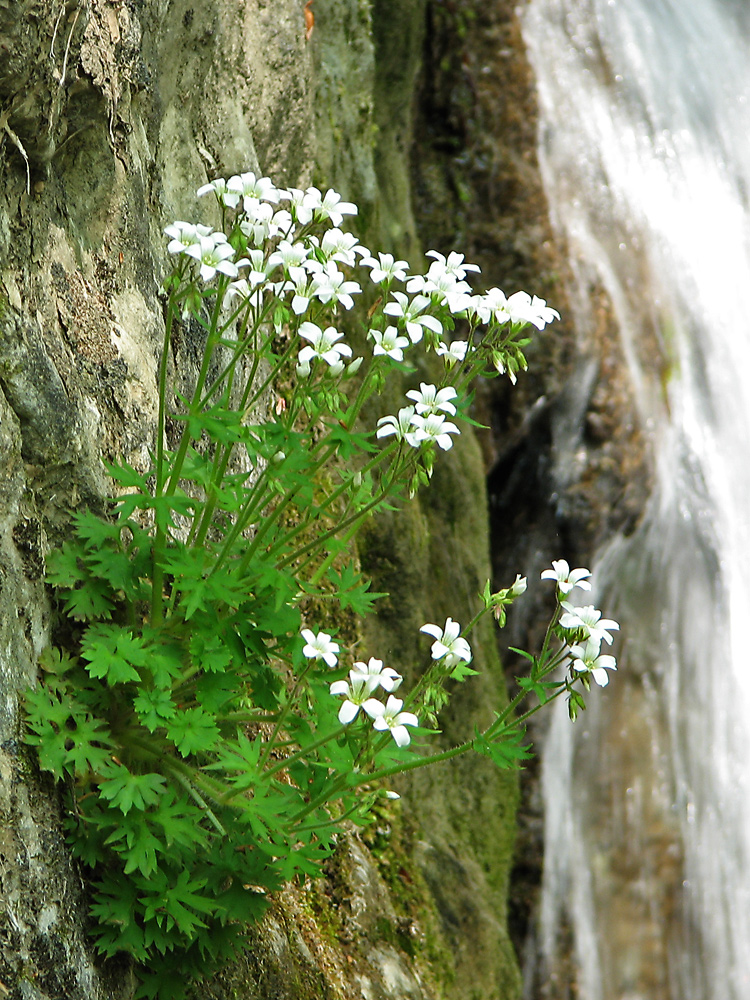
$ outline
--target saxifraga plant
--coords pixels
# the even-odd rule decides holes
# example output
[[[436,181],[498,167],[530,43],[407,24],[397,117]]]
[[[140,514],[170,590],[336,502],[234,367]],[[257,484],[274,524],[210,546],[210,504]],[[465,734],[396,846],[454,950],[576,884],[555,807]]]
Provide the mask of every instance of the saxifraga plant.
[[[66,786],[68,840],[76,857],[91,870],[93,933],[101,954],[128,953],[138,966],[140,996],[170,1000],[235,954],[247,925],[261,918],[271,893],[291,879],[318,876],[344,822],[365,823],[387,777],[475,750],[510,768],[529,755],[522,742],[526,718],[564,693],[574,718],[591,679],[603,685],[616,661],[600,649],[618,626],[592,607],[576,608],[566,600],[574,587],[588,589],[588,571],[557,560],[542,576],[556,582],[557,601],[541,651],[532,656],[516,695],[487,728],[450,750],[429,754],[425,744],[449,695],[445,684],[474,675],[468,635],[485,613],[504,623],[506,609],[527,587],[523,577],[495,594],[487,584],[470,625],[425,623],[421,631],[431,638],[430,664],[411,691],[398,698],[402,677],[375,657],[353,663],[332,634],[311,628],[302,610],[333,605],[364,617],[376,599],[349,549],[364,520],[404,502],[429,482],[436,454],[451,447],[460,429],[449,417],[467,418],[469,384],[478,376],[516,375],[525,368],[526,331],[560,317],[541,300],[523,293],[473,292],[466,275],[480,270],[457,253],[430,252],[427,274],[409,275],[407,262],[371,252],[338,226],[357,209],[332,191],[281,189],[249,173],[208,184],[197,193],[217,197],[222,229],[177,222],[166,229],[177,265],[165,285],[168,304],[159,376],[159,411],[153,467],[141,472],[125,462],[108,467],[116,486],[108,517],[77,513],[72,539],[50,555],[48,577],[66,618],[64,642],[44,652],[41,683],[27,693],[28,736],[42,767]],[[443,359],[442,379],[409,391],[403,407],[370,429],[359,426],[362,408],[394,372],[413,371],[408,358],[420,346]],[[362,289],[352,275],[366,271],[379,296],[367,316],[368,359],[355,358],[335,322]],[[199,330],[204,349],[192,394],[182,397],[170,386],[171,343],[177,326]],[[180,429],[173,449],[167,448],[167,417]],[[449,339],[458,322],[464,338]]]

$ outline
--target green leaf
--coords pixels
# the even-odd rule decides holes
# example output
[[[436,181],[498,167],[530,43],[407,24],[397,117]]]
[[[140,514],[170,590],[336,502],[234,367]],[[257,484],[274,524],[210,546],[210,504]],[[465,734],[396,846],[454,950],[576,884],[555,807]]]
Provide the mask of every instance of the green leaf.
[[[53,550],[48,554],[46,580],[50,585],[60,588],[73,588],[76,584],[88,580],[88,574],[79,561],[81,550],[79,546],[71,542],[65,542],[59,549]]]
[[[137,667],[145,667],[148,662],[148,655],[143,638],[132,634],[121,626],[102,624],[95,624],[88,629],[81,645],[81,657],[89,662],[86,669],[91,677],[106,679],[108,686],[133,681],[140,681],[141,676]]]
[[[190,645],[190,652],[194,662],[200,668],[209,672],[223,673],[231,665],[233,657],[231,648],[228,644],[224,635],[200,632],[196,632],[191,638]]]
[[[122,486],[128,489],[137,489],[142,493],[150,493],[148,482],[153,474],[152,471],[144,474],[138,472],[126,462],[120,463],[112,463],[104,461],[107,470],[111,477]]]
[[[66,762],[76,774],[84,776],[91,772],[99,775],[111,764],[111,752],[117,745],[110,735],[109,730],[104,723],[87,716],[83,718],[76,717],[74,729],[66,729]]]
[[[172,787],[168,787],[159,802],[158,807],[150,816],[150,822],[161,827],[167,847],[186,847],[192,853],[206,845],[209,836],[202,825],[204,818],[203,812],[183,794],[179,796]]]
[[[99,793],[105,799],[111,801],[125,816],[133,808],[143,811],[150,805],[155,804],[163,793],[166,783],[164,776],[156,773],[135,774],[130,772],[124,765],[116,764],[112,771],[112,775],[100,784]]]
[[[182,710],[167,724],[167,734],[183,757],[212,749],[220,738],[219,730],[213,717],[206,712],[200,707],[195,707]]]
[[[120,952],[127,952],[139,961],[147,961],[150,955],[145,945],[142,929],[135,918],[140,909],[137,896],[137,888],[132,881],[121,876],[107,876],[99,881],[90,911],[97,923],[96,946],[98,951],[110,956]]]
[[[67,614],[79,621],[89,621],[99,619],[111,620],[114,603],[103,592],[104,588],[98,589],[90,578],[80,587],[68,591],[64,601],[64,606]]]
[[[175,716],[177,708],[168,691],[158,687],[149,690],[144,688],[134,699],[133,706],[143,723],[152,733]]]
[[[328,578],[333,585],[342,610],[350,608],[359,616],[364,617],[371,612],[374,604],[379,599],[388,595],[386,593],[368,592],[372,582],[366,579],[358,572],[353,563],[348,563],[340,573],[333,568],[328,570]]]
[[[472,745],[476,751],[490,758],[500,769],[519,769],[521,761],[529,759],[533,756],[529,751],[530,744],[522,745],[521,742],[526,735],[525,730],[516,728],[512,724],[503,726],[493,735],[490,741],[475,725],[475,738]]]
[[[157,855],[162,853],[163,845],[151,831],[142,814],[131,813],[123,818],[116,828],[105,840],[105,845],[117,845],[114,849],[122,856],[125,863],[124,874],[128,875],[135,871],[140,871],[145,877],[150,875],[157,870]]]

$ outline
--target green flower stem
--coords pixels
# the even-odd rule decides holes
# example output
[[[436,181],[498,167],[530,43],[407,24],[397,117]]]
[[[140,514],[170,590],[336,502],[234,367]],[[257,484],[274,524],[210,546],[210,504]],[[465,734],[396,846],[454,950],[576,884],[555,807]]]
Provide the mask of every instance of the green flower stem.
[[[186,777],[178,772],[174,772],[174,777],[185,789],[204,812],[212,824],[223,837],[227,837],[227,832],[217,818],[212,810],[192,784]]]
[[[302,687],[304,681],[311,669],[315,661],[309,659],[305,667],[296,680],[294,687],[281,711],[273,732],[267,743],[263,752],[260,757],[258,765],[258,771],[262,770],[265,766],[271,753],[275,747],[277,738],[288,715]]]
[[[169,295],[164,341],[159,367],[157,432],[156,443],[156,479],[155,496],[162,496],[165,478],[164,457],[164,444],[166,420],[166,388],[168,360],[174,316],[174,297]],[[160,618],[164,571],[160,560],[164,544],[164,527],[157,516],[156,536],[151,555],[152,567],[151,622],[158,622]]]
[[[151,623],[157,626],[163,619],[163,587],[164,571],[162,563],[166,542],[166,527],[163,511],[157,510],[155,519],[156,524],[152,554],[152,566]],[[216,340],[215,332],[221,301],[223,288],[227,284],[225,279],[219,285],[200,372],[188,413],[192,415],[197,412],[196,408],[202,392]],[[190,441],[189,423],[186,422],[169,479],[165,485],[162,477],[161,482],[157,482],[156,498],[173,495],[177,487]],[[160,411],[165,407],[166,387],[166,375],[162,384],[160,371]],[[165,374],[166,370],[167,343],[165,338],[161,369]],[[160,426],[160,439],[163,439],[163,432]]]
[[[366,780],[354,785],[348,785],[348,776],[339,776],[329,788],[292,817],[287,825],[287,829],[294,828],[296,823],[303,819],[308,815],[329,802],[335,801],[340,791],[348,787],[358,787],[358,784],[364,784],[372,780],[369,776]]]
[[[348,480],[338,487],[305,519],[288,532],[270,548],[269,555],[273,556],[278,553],[294,538],[303,532],[351,486]],[[289,490],[272,514],[262,524],[252,543],[248,556],[254,554],[263,536],[267,533],[268,529],[281,515],[294,498],[300,487]],[[282,568],[308,551],[318,548],[332,535],[347,527],[349,522],[340,523],[339,525],[277,564]],[[397,446],[398,442],[393,442],[381,451],[363,467],[360,474],[365,475],[388,457]],[[325,454],[310,471],[311,476],[320,469],[328,458]],[[381,494],[367,509],[382,501],[387,494]]]
[[[519,726],[523,724],[532,716],[555,700],[563,694],[568,693],[572,690],[572,681],[567,678],[563,685],[559,688],[544,701],[539,703],[514,720],[514,725]]]
[[[241,357],[249,348],[261,325],[264,321],[270,308],[270,303],[263,311],[259,317],[254,321],[249,333],[245,335],[243,339],[232,345],[233,352],[232,357],[221,372],[207,388],[199,403],[199,408],[203,408],[224,382]],[[273,334],[270,334],[266,340],[260,347],[253,351],[253,363],[248,381],[251,385],[266,349],[273,339]],[[227,323],[221,331],[222,334],[227,327]]]
[[[279,561],[278,566],[282,568],[311,551],[321,548],[328,539],[345,530],[353,523],[362,520],[367,513],[382,503],[391,492],[395,474],[390,479],[387,487],[383,490],[360,511],[339,523],[334,527],[320,535],[312,542],[308,543]],[[399,442],[394,442],[363,468],[363,474],[375,467],[388,453],[398,447]],[[321,509],[324,509],[337,499],[349,486],[348,482],[343,484],[327,498]],[[293,530],[284,541],[286,542],[309,526],[310,519],[305,524]],[[281,545],[277,545],[271,549],[271,553],[277,552]]]
[[[151,740],[143,735],[136,736],[130,731],[126,737],[124,731],[120,736],[122,745],[139,749],[160,763],[161,767],[165,768],[176,776],[180,775],[191,783],[199,788],[217,803],[224,788],[219,784],[202,775],[198,774],[195,768],[173,756],[171,753],[165,752],[164,745]]]
[[[424,689],[433,679],[435,675],[441,673],[441,668],[442,658],[440,659],[431,661],[430,665],[409,694],[404,700],[404,710],[408,709],[416,700],[421,694]],[[482,617],[492,610],[491,606],[481,609],[461,632],[460,636],[466,636],[470,634]],[[446,674],[447,680],[451,674]]]
[[[292,336],[289,344],[275,365],[271,370],[260,386],[254,393],[252,397],[245,403],[245,411],[251,411],[255,403],[259,400],[266,389],[276,377],[280,370],[297,348],[296,337]]]
[[[243,724],[250,724],[269,723],[278,721],[279,717],[279,713],[269,713],[237,710],[236,711],[225,713],[217,717],[218,723]]]
[[[321,737],[312,743],[305,746],[293,754],[285,758],[264,772],[264,776],[268,778],[285,769],[298,760],[309,755],[314,751],[340,737],[347,729],[346,725],[341,725],[336,730]]]
[[[337,826],[345,821],[360,810],[362,805],[359,800],[352,807],[338,817],[332,818],[326,822],[313,823],[300,827],[298,826],[294,828],[295,834],[300,834],[305,832],[321,830],[331,826]]]
[[[558,595],[555,610],[546,630],[542,648],[539,654],[535,659],[534,669],[539,665],[543,668],[547,659],[551,642],[554,635],[554,627],[558,622],[562,612],[561,602]],[[534,674],[534,670],[532,670],[532,676],[535,680]],[[545,670],[544,676],[550,670]]]
[[[360,383],[355,401],[346,411],[346,425],[348,429],[352,429],[362,408],[367,401],[377,389],[377,383],[375,378],[378,368],[383,368],[385,359],[380,355],[374,357],[371,365]]]
[[[270,503],[276,494],[273,489],[269,489],[266,493],[256,496],[256,488],[265,474],[265,469],[261,476],[253,489],[253,494],[249,497],[237,516],[231,530],[224,540],[209,574],[209,578],[221,570],[226,560],[232,554],[237,539],[252,521],[257,513]],[[243,557],[240,567],[241,572],[245,569],[250,560]],[[253,552],[257,551],[257,547]]]
[[[191,401],[188,408],[187,416],[194,416],[198,414],[201,408],[201,398],[208,375],[211,360],[218,340],[217,325],[223,295],[228,279],[222,278],[218,284],[216,298],[212,315],[210,322],[207,326],[207,338],[200,370]],[[170,477],[163,495],[169,496],[173,495],[178,485],[191,437],[188,420],[182,433],[179,446]]]

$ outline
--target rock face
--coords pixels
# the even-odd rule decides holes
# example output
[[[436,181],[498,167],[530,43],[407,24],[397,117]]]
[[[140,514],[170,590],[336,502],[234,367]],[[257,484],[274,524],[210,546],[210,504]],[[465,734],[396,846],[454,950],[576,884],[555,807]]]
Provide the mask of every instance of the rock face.
[[[257,168],[280,184],[334,186],[361,205],[364,239],[416,256],[420,237],[410,198],[414,87],[420,71],[428,6],[424,0],[334,0],[320,5],[310,33],[301,0],[241,0],[237,3],[117,0],[0,1],[0,562],[0,897],[0,991],[14,999],[65,997],[69,1000],[129,997],[134,984],[126,962],[97,965],[86,938],[86,885],[68,857],[60,827],[60,799],[21,742],[21,693],[35,679],[38,654],[48,640],[51,611],[43,583],[45,554],[66,535],[72,509],[100,506],[109,489],[101,461],[121,456],[145,469],[154,436],[156,369],[164,324],[160,284],[168,267],[161,230],[171,220],[207,217],[194,192],[207,178]],[[327,879],[315,887],[281,893],[265,923],[252,931],[245,958],[201,993],[205,996],[312,998],[511,998],[518,995],[518,974],[505,926],[516,790],[513,778],[467,763],[403,783],[404,807],[382,818],[366,845],[355,835],[345,838]],[[490,571],[486,505],[480,449],[468,439],[436,472],[435,502],[416,504],[401,518],[375,526],[363,545],[362,561],[392,594],[366,639],[398,667],[415,662],[414,635],[422,622],[462,614]],[[468,731],[505,695],[494,639],[489,631],[478,639],[477,663],[486,678],[446,721],[446,737]],[[195,360],[188,341],[176,346],[175,369],[189,383]]]

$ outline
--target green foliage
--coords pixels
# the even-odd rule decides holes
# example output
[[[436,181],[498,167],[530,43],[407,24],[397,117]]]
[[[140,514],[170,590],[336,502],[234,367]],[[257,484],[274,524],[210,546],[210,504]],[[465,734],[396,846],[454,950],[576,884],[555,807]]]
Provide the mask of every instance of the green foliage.
[[[564,639],[559,602],[542,651],[510,706],[464,744],[438,755],[415,753],[409,740],[429,738],[454,685],[475,675],[466,636],[485,613],[500,617],[525,588],[525,580],[493,595],[487,584],[475,619],[463,630],[453,621],[422,628],[435,638],[431,662],[405,699],[391,695],[401,678],[375,658],[346,670],[333,636],[303,627],[316,614],[367,616],[378,599],[351,556],[351,542],[367,519],[392,508],[430,482],[434,461],[460,431],[445,416],[465,412],[471,378],[525,369],[523,329],[556,316],[541,300],[521,299],[516,318],[499,289],[478,304],[468,296],[460,259],[433,263],[460,295],[461,309],[436,293],[378,303],[367,317],[376,347],[355,392],[344,391],[357,366],[334,326],[336,310],[360,290],[334,262],[355,263],[343,233],[327,246],[320,223],[339,210],[308,191],[295,209],[297,264],[284,260],[281,241],[252,196],[224,199],[230,235],[210,236],[180,222],[167,229],[179,263],[166,285],[169,301],[159,380],[159,414],[153,467],[143,471],[122,462],[107,466],[116,487],[107,518],[85,512],[72,515],[72,538],[48,557],[48,576],[60,613],[57,644],[42,655],[40,684],[27,692],[28,743],[37,747],[40,766],[65,785],[68,805],[66,828],[71,851],[91,871],[93,934],[103,956],[127,952],[138,966],[140,997],[181,1000],[189,984],[227,961],[242,944],[244,929],[263,915],[271,894],[290,879],[316,877],[332,850],[342,822],[369,823],[381,779],[474,749],[508,768],[528,758],[521,723],[540,706],[513,720],[520,702],[530,691],[543,703],[568,690],[572,708],[583,707],[572,685],[588,669],[583,661],[562,684],[544,680],[568,655],[550,651],[553,633]],[[410,371],[401,352],[421,339],[446,358],[443,381],[409,393],[417,403],[381,420],[374,432],[356,425],[365,400],[382,389],[390,371]],[[167,373],[173,329],[189,316],[205,334],[200,370],[191,397],[170,390]],[[472,344],[448,350],[437,331],[453,331],[459,314]],[[180,430],[175,450],[165,448],[167,412]],[[252,274],[252,283],[237,280],[240,265]],[[387,293],[396,272],[377,281]],[[271,385],[285,387],[271,407]]]

